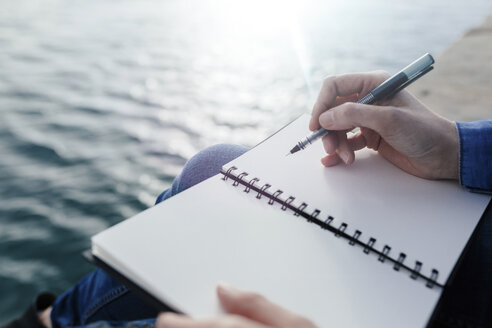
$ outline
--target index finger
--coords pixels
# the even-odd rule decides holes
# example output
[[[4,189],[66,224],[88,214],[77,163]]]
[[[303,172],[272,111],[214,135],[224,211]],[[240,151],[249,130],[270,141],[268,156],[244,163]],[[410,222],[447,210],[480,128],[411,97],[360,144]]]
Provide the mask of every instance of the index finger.
[[[320,127],[319,122],[319,116],[325,111],[333,107],[336,99],[339,96],[343,97],[358,94],[364,96],[380,84],[389,77],[388,73],[381,71],[376,72],[358,73],[352,73],[335,76],[331,76],[325,79],[322,86],[312,112],[312,116],[309,125],[310,130],[315,131]]]

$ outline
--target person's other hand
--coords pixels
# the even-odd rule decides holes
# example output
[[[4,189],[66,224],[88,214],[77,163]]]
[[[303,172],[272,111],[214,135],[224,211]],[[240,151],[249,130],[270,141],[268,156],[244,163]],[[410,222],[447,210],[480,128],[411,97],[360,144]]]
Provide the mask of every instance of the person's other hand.
[[[435,114],[408,92],[403,90],[390,100],[374,105],[357,104],[356,101],[367,94],[390,76],[384,72],[371,72],[340,75],[326,78],[313,109],[309,127],[313,132],[320,127],[337,132],[323,136],[323,145],[328,155],[322,158],[322,164],[326,166],[336,165],[342,161],[347,164],[351,164],[355,158],[354,152],[365,147],[373,149],[395,165],[407,172],[420,177],[431,179],[458,179],[459,143],[455,123]],[[357,127],[361,129],[355,136],[348,138],[345,133]]]
[[[228,314],[211,319],[203,319],[199,320],[171,313],[164,313],[159,316],[156,323],[156,328],[225,328],[229,327],[240,328],[266,328],[271,327],[294,328],[316,328],[314,324],[305,318],[289,311],[269,301],[261,295],[253,293],[241,291],[229,286],[219,285],[217,291],[221,304]]]

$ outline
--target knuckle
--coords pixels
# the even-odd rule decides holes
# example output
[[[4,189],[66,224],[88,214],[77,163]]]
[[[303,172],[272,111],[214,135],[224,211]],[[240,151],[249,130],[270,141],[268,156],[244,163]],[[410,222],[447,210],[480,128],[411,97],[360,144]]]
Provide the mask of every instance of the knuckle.
[[[354,116],[357,112],[357,105],[354,103],[348,102],[341,105],[340,106],[340,110],[336,111],[334,111],[334,117],[335,119],[337,114],[338,116],[338,118],[346,117],[350,117]]]
[[[352,111],[356,108],[356,104],[352,102],[346,102],[341,105],[340,105],[343,109],[344,112],[351,111]]]
[[[325,78],[324,79],[322,85],[323,89],[331,87],[334,83],[334,81],[336,77],[335,75],[332,75]]]

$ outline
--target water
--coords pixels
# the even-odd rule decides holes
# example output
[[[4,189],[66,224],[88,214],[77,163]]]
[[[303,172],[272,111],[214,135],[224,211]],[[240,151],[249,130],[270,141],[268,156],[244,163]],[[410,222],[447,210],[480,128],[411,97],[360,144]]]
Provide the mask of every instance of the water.
[[[455,4],[448,0],[386,1],[382,0],[286,1],[171,0],[165,1],[79,0],[0,0],[0,296],[0,323],[20,313],[40,290],[50,290],[60,294],[93,268],[80,257],[80,251],[88,248],[91,235],[152,205],[156,196],[167,187],[189,157],[207,145],[224,142],[253,145],[312,106],[323,76],[345,72],[383,69],[393,72],[427,51],[437,55],[469,28],[479,23],[492,9],[490,0],[473,0]]]

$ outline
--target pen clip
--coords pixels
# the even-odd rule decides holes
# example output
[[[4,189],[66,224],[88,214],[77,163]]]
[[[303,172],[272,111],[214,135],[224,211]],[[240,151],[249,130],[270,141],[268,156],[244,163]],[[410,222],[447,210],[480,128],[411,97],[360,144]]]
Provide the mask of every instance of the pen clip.
[[[435,67],[432,66],[430,66],[426,68],[418,73],[414,75],[408,80],[404,83],[399,86],[399,87],[395,89],[395,91],[391,93],[387,99],[391,99],[396,94],[400,91],[405,88],[418,79],[424,75],[429,72]]]

